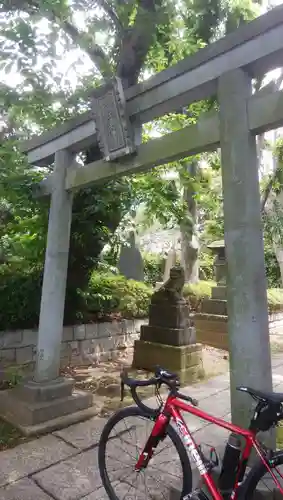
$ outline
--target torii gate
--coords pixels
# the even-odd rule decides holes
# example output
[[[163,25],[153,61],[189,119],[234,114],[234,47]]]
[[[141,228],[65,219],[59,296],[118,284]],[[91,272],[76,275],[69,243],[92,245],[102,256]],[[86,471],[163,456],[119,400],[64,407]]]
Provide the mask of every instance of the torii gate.
[[[283,64],[283,6],[278,6],[271,11],[143,83],[125,90],[126,111],[135,127],[201,99],[217,94],[220,112],[201,116],[198,123],[144,144],[136,143],[136,155],[128,155],[125,147],[124,156],[112,161],[101,159],[80,168],[74,162],[76,154],[97,142],[96,125],[92,110],[41,136],[29,141],[21,147],[32,165],[50,164],[55,160],[54,172],[39,186],[39,194],[51,194],[47,245],[40,314],[36,369],[34,380],[22,388],[22,398],[11,403],[7,399],[0,409],[1,414],[10,411],[10,419],[23,429],[28,425],[45,425],[45,429],[55,424],[37,421],[36,412],[31,409],[23,421],[24,412],[19,411],[28,400],[38,406],[39,402],[54,400],[45,420],[66,415],[89,406],[89,402],[71,405],[71,387],[62,380],[58,380],[70,233],[72,214],[72,192],[87,185],[105,181],[111,178],[142,171],[187,156],[221,147],[226,251],[228,266],[227,296],[228,302],[232,415],[232,420],[239,424],[247,424],[250,402],[246,395],[236,392],[236,386],[244,384],[265,390],[272,390],[272,381],[268,323],[268,316],[256,144],[256,135],[283,125],[283,92],[264,91],[252,95],[251,80]]]

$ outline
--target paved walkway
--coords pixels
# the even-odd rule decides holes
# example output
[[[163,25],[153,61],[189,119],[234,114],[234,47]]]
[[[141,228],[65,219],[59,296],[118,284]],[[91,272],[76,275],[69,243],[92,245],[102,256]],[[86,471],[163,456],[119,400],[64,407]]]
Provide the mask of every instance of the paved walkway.
[[[74,425],[25,444],[20,445],[13,449],[0,453],[0,500],[106,500],[107,498],[102,487],[98,470],[97,445],[101,431],[105,423],[104,419],[94,418],[86,422]],[[199,400],[202,408],[215,415],[229,419],[230,413],[229,375],[225,374],[187,388],[188,393]],[[188,421],[190,429],[194,431],[197,442],[207,442],[215,446],[224,440],[228,432],[214,426],[212,431],[212,426],[190,415]],[[283,392],[283,354],[273,356],[273,377],[275,390]]]

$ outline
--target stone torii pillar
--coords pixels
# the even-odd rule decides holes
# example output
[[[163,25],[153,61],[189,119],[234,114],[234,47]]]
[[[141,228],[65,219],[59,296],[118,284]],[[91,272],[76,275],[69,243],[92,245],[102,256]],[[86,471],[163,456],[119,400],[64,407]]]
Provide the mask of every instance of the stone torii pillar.
[[[35,374],[33,379],[11,391],[2,394],[0,414],[27,434],[37,433],[68,425],[76,421],[82,420],[95,413],[95,407],[92,407],[92,393],[74,390],[74,381],[59,376],[61,343],[62,338],[70,236],[72,212],[72,194],[65,190],[67,170],[72,167],[74,156],[68,149],[63,149],[55,153],[55,167],[52,176],[52,185],[48,229],[47,244],[41,302]],[[121,80],[114,78],[93,93],[93,111],[100,150],[105,163],[135,153],[138,136],[129,121],[125,106],[125,100]]]
[[[228,272],[227,280],[228,324],[230,355],[230,367],[232,418],[233,422],[244,426],[248,424],[251,405],[251,397],[236,390],[236,386],[245,385],[268,391],[272,390],[272,380],[268,320],[268,314],[262,228],[260,209],[260,199],[256,143],[256,139],[249,129],[247,109],[247,100],[252,94],[251,79],[241,68],[221,76],[218,83],[218,97],[220,108],[220,133],[224,206],[225,241]]]
[[[62,338],[69,249],[70,232],[72,215],[72,194],[65,191],[65,180],[66,172],[74,160],[73,155],[66,150],[60,150],[55,155],[55,166],[53,174],[53,186],[50,204],[47,243],[41,301],[36,364],[34,379],[18,386],[14,390],[6,392],[1,402],[1,413],[25,434],[36,434],[64,426],[91,416],[93,412],[92,403],[92,394],[81,391],[74,391],[74,381],[70,379],[59,377],[61,342]]]
[[[70,233],[72,216],[72,201],[73,195],[65,190],[65,177],[67,168],[71,165],[74,159],[73,155],[65,150],[55,153],[55,166],[53,174],[53,191],[51,197],[46,251],[40,310],[38,342],[37,347],[36,366],[34,380],[39,383],[54,380],[58,377],[60,364],[60,353],[63,325],[66,287],[69,252]]]

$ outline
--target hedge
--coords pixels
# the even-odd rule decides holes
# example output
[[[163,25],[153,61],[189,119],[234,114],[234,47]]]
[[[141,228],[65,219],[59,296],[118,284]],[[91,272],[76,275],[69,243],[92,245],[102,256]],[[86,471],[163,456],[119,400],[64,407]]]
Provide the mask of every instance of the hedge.
[[[125,318],[130,317],[143,317],[147,316],[151,296],[153,292],[152,288],[144,283],[131,280],[127,280],[123,275],[116,275],[109,273],[101,273],[94,271],[90,278],[88,290],[83,294],[88,314],[97,314],[104,316],[114,313],[118,313]]]
[[[68,291],[66,301],[65,324],[106,318],[110,315],[119,315],[126,318],[135,317],[147,317],[153,288],[145,283],[128,280],[124,277],[110,272],[94,271],[90,277],[88,286],[85,291]],[[0,269],[0,330],[35,328],[38,324],[42,279],[42,270],[36,269],[24,270],[2,265]],[[211,295],[211,287],[217,285],[212,281],[199,281],[198,284],[187,284],[184,288],[184,294],[188,299],[192,311],[198,310],[202,300]],[[283,289],[268,289],[268,304],[270,312],[283,311]]]
[[[216,283],[213,281],[205,281],[201,280],[195,284],[185,284],[184,289],[184,295],[188,300],[190,307],[193,311],[199,310],[201,303],[204,298],[209,298],[211,295],[211,290],[213,286],[216,286]]]
[[[4,265],[0,265],[0,330],[27,328],[34,328],[38,323],[42,282],[42,270],[38,269],[25,270]]]
[[[204,298],[209,298],[211,295],[211,288],[217,285],[214,281],[200,281],[196,284],[189,284],[185,285],[184,290],[184,296],[187,297],[190,305],[193,310],[197,310],[200,308],[201,302]],[[268,308],[270,312],[276,312],[283,311],[283,288],[271,288],[267,290]]]
[[[90,278],[87,290],[81,291],[67,290],[65,317],[65,324],[71,324],[75,322],[85,322],[114,314],[118,314],[126,318],[133,317],[147,317],[149,304],[153,289],[148,285],[132,280],[128,280],[122,276],[113,274],[109,272],[100,272],[94,271]],[[27,270],[11,268],[5,265],[0,265],[0,330],[32,328],[37,327],[39,316],[42,281],[42,270],[34,269]]]

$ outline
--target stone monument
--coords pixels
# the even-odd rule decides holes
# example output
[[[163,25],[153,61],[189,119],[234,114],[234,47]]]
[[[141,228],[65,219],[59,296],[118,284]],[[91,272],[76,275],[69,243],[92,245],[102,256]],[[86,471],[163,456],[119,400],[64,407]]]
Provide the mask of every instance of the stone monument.
[[[138,281],[144,281],[144,265],[141,253],[139,249],[136,244],[135,237],[135,232],[131,230],[128,241],[128,246],[122,246],[119,258],[118,265],[119,272],[123,275],[128,279],[132,279]]]
[[[220,349],[229,350],[228,339],[228,324],[226,291],[227,265],[225,253],[225,245],[224,240],[218,240],[207,246],[215,253],[214,267],[215,277],[217,283],[217,287],[212,287],[211,298],[205,299],[202,302],[200,312],[195,314],[194,321],[197,341]]]
[[[169,278],[152,296],[149,313],[149,324],[141,326],[141,333],[140,340],[135,341],[133,364],[134,367],[153,371],[156,365],[162,366],[178,374],[182,384],[193,381],[199,377],[203,371],[202,364],[202,349],[200,344],[195,344],[195,339],[194,330],[190,325],[189,312],[189,308],[183,296],[184,276],[184,269],[178,265],[171,268]]]

